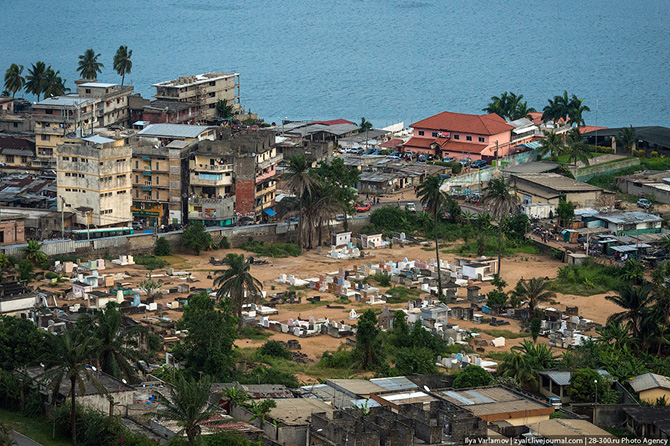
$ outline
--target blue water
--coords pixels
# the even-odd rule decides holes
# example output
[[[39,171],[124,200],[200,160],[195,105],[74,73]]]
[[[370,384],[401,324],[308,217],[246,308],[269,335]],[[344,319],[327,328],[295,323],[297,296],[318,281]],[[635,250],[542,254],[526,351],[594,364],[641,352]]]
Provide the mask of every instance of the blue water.
[[[144,0],[88,1],[0,0],[0,15],[3,19],[0,68],[3,72],[12,61],[27,66],[40,59],[60,70],[72,88],[78,56],[90,47],[101,53],[105,65],[100,81],[117,82],[121,79],[112,70],[112,56],[121,43],[133,49],[133,72],[125,79],[146,97],[154,93],[151,84],[184,75],[212,71],[236,71],[242,74],[242,104],[267,120],[346,118],[359,121],[362,115],[379,127],[401,121],[407,124],[444,110],[477,114],[490,96],[509,90],[521,94],[538,110],[546,104],[546,99],[565,90],[584,98],[593,111],[586,115],[587,124],[595,124],[598,103],[598,125],[670,125],[670,0],[573,0],[551,1],[471,0],[342,0],[338,1],[198,0]]]

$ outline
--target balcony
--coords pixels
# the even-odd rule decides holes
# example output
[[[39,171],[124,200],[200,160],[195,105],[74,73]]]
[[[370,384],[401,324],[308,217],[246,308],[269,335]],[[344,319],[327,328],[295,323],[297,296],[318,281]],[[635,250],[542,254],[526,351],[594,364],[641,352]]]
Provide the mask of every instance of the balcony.
[[[38,134],[59,135],[64,135],[68,132],[67,129],[58,127],[50,127],[36,126],[35,129],[35,133]]]
[[[233,172],[234,164],[228,164],[206,165],[197,165],[193,160],[189,164],[190,169],[194,171],[209,172]]]
[[[222,205],[234,199],[231,197],[215,198],[197,197],[189,198],[189,203],[194,204],[201,204],[218,205]]]
[[[283,154],[279,154],[277,155],[257,164],[257,168],[262,170],[271,166],[274,164],[278,164],[279,162],[283,160]]]
[[[190,172],[190,184],[193,186],[228,186],[233,184],[233,175],[226,176],[222,174],[217,175],[212,173],[213,174],[205,174],[205,175],[195,172]]]

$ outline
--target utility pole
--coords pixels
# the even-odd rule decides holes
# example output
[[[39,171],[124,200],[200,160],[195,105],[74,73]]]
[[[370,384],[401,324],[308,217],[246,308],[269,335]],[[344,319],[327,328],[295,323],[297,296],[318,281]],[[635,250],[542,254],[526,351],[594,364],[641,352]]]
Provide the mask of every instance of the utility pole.
[[[64,197],[60,197],[61,201],[61,239],[64,239],[64,212],[65,202]]]

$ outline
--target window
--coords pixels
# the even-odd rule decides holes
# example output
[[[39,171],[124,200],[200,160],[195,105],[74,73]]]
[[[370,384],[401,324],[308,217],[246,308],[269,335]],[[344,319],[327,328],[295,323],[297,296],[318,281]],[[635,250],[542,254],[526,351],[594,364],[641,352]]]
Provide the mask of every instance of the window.
[[[13,123],[13,127],[16,128],[18,127],[18,123]]]
[[[156,162],[156,170],[159,170],[159,164],[160,163]]]
[[[117,179],[123,179],[127,176],[124,174],[120,174],[122,175],[117,175]]]
[[[84,91],[88,94],[92,93],[91,92],[91,89],[89,89],[91,88],[87,89]]]
[[[210,81],[209,84],[209,86],[214,86],[216,85],[216,81]]]
[[[460,140],[460,135],[456,134],[454,135],[453,136],[454,140]]]
[[[50,135],[41,135],[41,140],[44,141],[50,141]]]
[[[136,198],[139,198],[139,190],[136,190]]]
[[[24,156],[22,158],[22,163],[27,163],[28,161],[28,157]]]
[[[466,141],[472,141],[472,136],[466,136]]]
[[[156,191],[156,199],[159,199],[159,191]]]
[[[69,157],[63,156],[62,159],[64,161],[69,161]]]
[[[158,186],[159,182],[159,177],[156,177],[156,183]]]
[[[438,136],[438,132],[432,132],[432,137],[436,137]]]
[[[126,190],[120,190],[122,191],[117,191],[117,195],[121,194],[125,194],[126,192]]]
[[[74,157],[72,157],[72,162],[77,162],[78,160],[78,158]]]
[[[101,160],[99,163],[100,167],[101,166],[104,164]]]
[[[137,160],[135,163],[135,168],[138,169],[139,167],[139,163]]]
[[[6,162],[11,163],[15,162],[14,161],[14,156],[12,155],[6,155],[5,158]]]
[[[70,177],[71,174],[68,172],[66,172],[65,175],[65,177]]]
[[[139,183],[139,179],[137,178],[139,178],[137,174],[136,176],[135,181],[137,183]]]
[[[418,132],[419,136],[424,136],[424,131],[420,131]]]
[[[215,108],[215,104],[209,104],[209,108]]]

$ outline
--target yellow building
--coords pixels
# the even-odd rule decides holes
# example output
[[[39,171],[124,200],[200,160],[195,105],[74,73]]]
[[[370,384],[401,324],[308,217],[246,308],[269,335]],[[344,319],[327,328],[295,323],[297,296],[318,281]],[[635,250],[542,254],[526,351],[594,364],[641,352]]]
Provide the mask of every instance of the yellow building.
[[[645,373],[647,374],[640,375],[631,380],[630,384],[634,391],[637,393],[640,400],[649,403],[654,404],[659,399],[664,398],[666,402],[670,402],[670,378],[665,376],[652,373]]]

